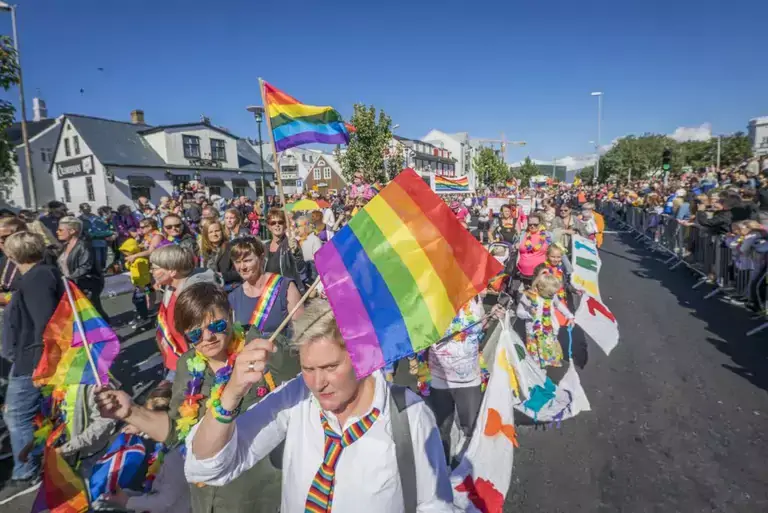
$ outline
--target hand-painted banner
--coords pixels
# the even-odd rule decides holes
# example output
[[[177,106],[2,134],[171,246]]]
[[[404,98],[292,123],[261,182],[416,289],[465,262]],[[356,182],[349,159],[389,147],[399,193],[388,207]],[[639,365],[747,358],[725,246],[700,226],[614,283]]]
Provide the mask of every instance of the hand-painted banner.
[[[601,299],[598,281],[598,277],[601,266],[601,262],[595,242],[578,235],[572,235],[572,249],[571,253],[572,257],[573,272],[571,276],[572,284],[577,288],[582,289],[595,298]]]
[[[581,303],[575,315],[575,321],[584,331],[608,356],[611,351],[618,344],[619,338],[619,334],[618,325],[614,316],[604,304],[594,297],[588,294],[584,294],[581,299]]]

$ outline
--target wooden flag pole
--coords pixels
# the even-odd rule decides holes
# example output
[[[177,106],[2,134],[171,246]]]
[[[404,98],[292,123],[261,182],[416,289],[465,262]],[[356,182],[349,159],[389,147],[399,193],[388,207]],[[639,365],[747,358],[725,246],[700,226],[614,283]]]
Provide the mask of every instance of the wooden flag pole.
[[[265,112],[265,117],[268,129],[269,136],[273,151],[273,156],[276,180],[277,179],[278,193],[283,210],[286,204],[283,190],[278,154],[276,149],[272,127],[264,88],[264,83],[263,79],[259,78],[259,82],[262,101]]]
[[[82,322],[78,313],[77,308],[72,295],[68,280],[65,276],[63,279],[66,293],[73,312],[73,314],[78,331],[80,335],[93,373],[95,377],[96,382],[99,387],[103,386],[99,373],[91,352],[90,345],[87,340]]]

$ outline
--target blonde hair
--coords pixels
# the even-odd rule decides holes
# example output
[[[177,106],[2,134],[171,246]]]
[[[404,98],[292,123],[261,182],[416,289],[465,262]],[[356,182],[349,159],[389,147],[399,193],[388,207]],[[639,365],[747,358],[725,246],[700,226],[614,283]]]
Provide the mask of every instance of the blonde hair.
[[[321,339],[327,339],[335,341],[344,349],[346,346],[339,328],[332,310],[329,308],[315,318],[301,323],[296,323],[294,327],[295,333],[299,333],[292,342],[293,347],[296,349]],[[298,320],[307,319],[306,314]]]
[[[214,246],[210,240],[208,231],[211,226],[217,225],[221,228],[222,236],[220,246],[224,246],[229,238],[229,233],[224,223],[216,219],[204,219],[201,225],[200,236],[201,234],[201,255],[206,258],[214,251]]]
[[[42,261],[46,247],[45,242],[41,236],[27,231],[21,231],[13,234],[8,237],[4,244],[4,252],[9,259],[17,264],[33,264]]]
[[[547,298],[551,298],[555,296],[562,286],[561,280],[549,272],[547,271],[543,271],[533,281],[531,288],[542,297]]]
[[[59,225],[66,225],[75,232],[77,236],[81,236],[83,229],[83,224],[81,220],[75,217],[71,216],[65,216],[59,220]]]
[[[51,231],[39,220],[35,220],[32,222],[27,224],[27,231],[34,233],[42,237],[47,246],[52,246],[59,247],[60,245],[59,241],[55,237]]]
[[[191,250],[183,248],[175,244],[171,244],[154,250],[150,256],[150,263],[162,269],[178,272],[183,278],[190,275],[195,268],[196,264],[196,258],[194,254]]]

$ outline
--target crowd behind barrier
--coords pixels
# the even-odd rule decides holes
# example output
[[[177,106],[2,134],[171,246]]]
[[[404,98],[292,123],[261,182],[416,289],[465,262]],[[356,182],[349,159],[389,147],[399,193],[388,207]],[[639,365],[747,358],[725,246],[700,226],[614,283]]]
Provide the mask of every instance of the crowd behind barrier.
[[[762,239],[752,243],[745,253],[738,239],[710,233],[706,228],[692,223],[682,223],[672,215],[663,214],[654,210],[623,204],[617,201],[600,201],[600,210],[609,218],[634,233],[636,240],[644,242],[650,250],[668,255],[665,263],[672,270],[684,265],[700,277],[691,288],[696,289],[707,283],[715,287],[703,297],[709,299],[721,293],[736,301],[752,302],[760,316],[767,319],[765,323],[746,332],[747,337],[768,329],[768,244],[768,240]]]

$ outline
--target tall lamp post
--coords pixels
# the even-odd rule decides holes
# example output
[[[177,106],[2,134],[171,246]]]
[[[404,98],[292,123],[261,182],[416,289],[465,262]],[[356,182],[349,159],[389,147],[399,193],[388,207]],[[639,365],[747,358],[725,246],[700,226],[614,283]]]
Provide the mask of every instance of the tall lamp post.
[[[246,111],[253,113],[256,122],[258,127],[259,155],[260,155],[261,183],[263,210],[263,214],[265,217],[267,212],[266,191],[264,177],[264,168],[263,145],[261,127],[263,120],[264,108],[260,106],[249,106]],[[279,170],[275,171],[279,173]]]
[[[29,198],[30,198],[29,207],[33,210],[37,209],[36,193],[33,175],[33,167],[29,142],[26,114],[26,111],[20,55],[19,42],[17,31],[16,12],[16,6],[0,1],[0,11],[10,12],[12,19],[13,40],[18,68],[19,89],[21,109],[21,119],[22,137],[25,148],[25,159]]]
[[[591,95],[598,97],[598,115],[597,130],[596,153],[596,162],[593,181],[594,184],[597,184],[598,177],[599,173],[600,157],[601,126],[601,122],[602,102],[603,92],[592,92]]]

